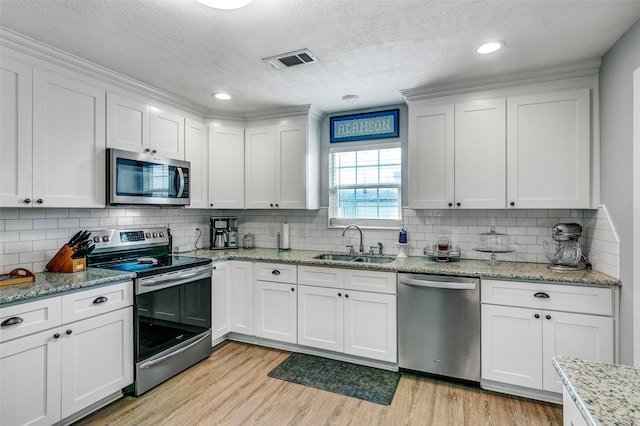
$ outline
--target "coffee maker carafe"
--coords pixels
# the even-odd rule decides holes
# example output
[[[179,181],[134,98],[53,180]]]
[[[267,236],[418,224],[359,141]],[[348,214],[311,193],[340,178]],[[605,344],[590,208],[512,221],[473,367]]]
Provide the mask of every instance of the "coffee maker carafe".
[[[237,218],[231,217],[210,217],[210,249],[222,249],[237,248]]]
[[[544,242],[544,248],[546,257],[552,263],[547,265],[548,269],[559,270],[582,270],[586,267],[578,239],[582,234],[582,227],[576,223],[572,223],[564,224],[560,223],[555,225],[552,229],[552,234],[553,242],[547,241]]]

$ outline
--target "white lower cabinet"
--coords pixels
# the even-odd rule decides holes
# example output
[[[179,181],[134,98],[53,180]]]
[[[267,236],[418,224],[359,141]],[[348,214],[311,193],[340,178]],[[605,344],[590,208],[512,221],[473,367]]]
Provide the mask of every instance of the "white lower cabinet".
[[[397,362],[397,326],[395,283],[395,273],[300,266],[298,270],[298,344],[389,362]],[[376,288],[379,292],[353,290],[353,288]],[[306,285],[323,281],[324,286]]]
[[[9,426],[18,425],[50,425],[68,417],[116,393],[133,382],[133,335],[132,284],[129,282],[70,294],[34,302],[29,302],[0,309],[0,322],[4,324],[0,336],[0,369],[2,376],[0,383],[0,424]],[[40,324],[55,325],[42,331],[34,332]],[[23,321],[11,326],[5,322],[13,318],[19,318]],[[91,301],[91,309],[86,306],[87,295]],[[69,308],[60,316],[61,307]],[[78,320],[66,322],[65,318]]]
[[[213,263],[212,286],[212,316],[212,346],[220,343],[225,335],[229,333],[230,329],[231,277],[231,261]]]
[[[254,284],[253,263],[244,261],[230,261],[230,266],[231,270],[230,275],[231,279],[230,304],[230,331],[247,335],[254,335]]]
[[[256,336],[269,339],[291,343],[297,343],[297,305],[296,284],[261,281],[256,281],[255,293],[256,321]]]
[[[483,387],[494,388],[490,385],[485,387],[487,381],[558,394],[562,392],[562,385],[551,363],[552,357],[558,355],[610,363],[614,362],[613,289],[536,283],[482,280],[481,326],[482,372]]]

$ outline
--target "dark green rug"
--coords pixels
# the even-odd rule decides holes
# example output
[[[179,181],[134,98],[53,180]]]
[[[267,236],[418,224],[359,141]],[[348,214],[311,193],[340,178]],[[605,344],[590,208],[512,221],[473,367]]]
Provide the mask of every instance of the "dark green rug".
[[[309,355],[297,353],[292,353],[289,357],[269,373],[268,376],[274,378],[295,383],[384,405],[390,405],[400,378],[400,373]]]

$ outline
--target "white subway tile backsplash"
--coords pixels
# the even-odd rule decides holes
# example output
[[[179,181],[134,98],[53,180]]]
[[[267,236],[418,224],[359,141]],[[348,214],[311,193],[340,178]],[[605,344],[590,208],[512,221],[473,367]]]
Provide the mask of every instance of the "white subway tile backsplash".
[[[58,228],[77,228],[79,227],[80,219],[78,218],[69,218],[61,219],[63,218],[59,219],[58,220]]]
[[[58,219],[54,218],[48,218],[46,219],[39,219],[33,220],[33,229],[44,230],[45,230],[58,227]]]
[[[68,209],[56,208],[49,208],[45,209],[46,212],[45,217],[48,218],[68,218],[69,216],[69,211]]]
[[[45,211],[44,209],[36,208],[27,208],[23,209],[20,209],[19,215],[21,219],[25,219],[29,220],[36,219],[41,219],[45,218]]]
[[[28,230],[33,229],[33,221],[28,219],[18,219],[14,220],[5,220],[5,231],[15,231]]]

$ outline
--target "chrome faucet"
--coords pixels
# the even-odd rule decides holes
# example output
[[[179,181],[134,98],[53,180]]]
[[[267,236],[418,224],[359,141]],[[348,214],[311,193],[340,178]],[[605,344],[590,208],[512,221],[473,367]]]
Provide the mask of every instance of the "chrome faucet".
[[[347,230],[351,228],[353,228],[357,229],[360,235],[359,253],[363,253],[364,252],[363,241],[363,235],[362,231],[357,225],[351,224],[352,225],[348,225],[344,230],[343,229],[342,236],[344,236]]]

